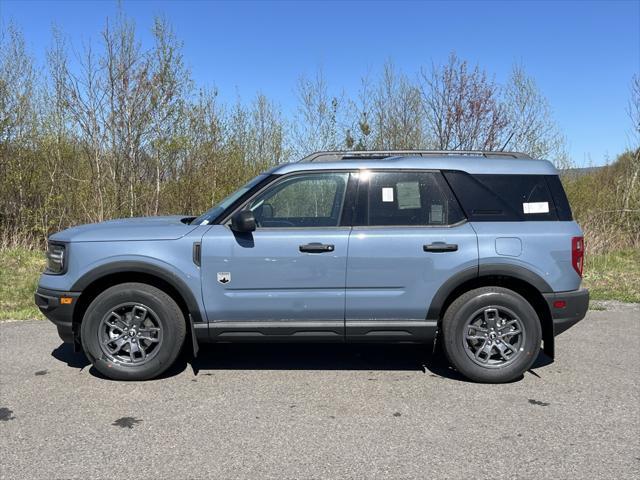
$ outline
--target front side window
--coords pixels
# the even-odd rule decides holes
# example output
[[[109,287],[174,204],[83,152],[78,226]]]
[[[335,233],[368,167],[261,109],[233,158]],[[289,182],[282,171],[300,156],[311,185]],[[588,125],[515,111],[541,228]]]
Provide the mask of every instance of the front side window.
[[[206,225],[213,222],[225,212],[230,206],[241,198],[245,194],[256,187],[269,176],[265,174],[261,174],[252,179],[246,184],[221,201],[221,202],[209,210],[193,220],[191,223],[195,225]]]
[[[373,172],[368,177],[368,192],[366,202],[366,216],[365,225],[376,226],[443,226],[455,224],[465,219],[441,174],[436,172]]]
[[[259,194],[245,207],[254,212],[257,228],[334,227],[339,225],[348,181],[349,173],[316,173],[298,175],[282,179]]]

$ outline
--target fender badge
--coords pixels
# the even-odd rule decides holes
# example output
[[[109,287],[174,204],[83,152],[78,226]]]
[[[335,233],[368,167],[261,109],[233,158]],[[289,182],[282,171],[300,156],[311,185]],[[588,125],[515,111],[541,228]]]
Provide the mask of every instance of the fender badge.
[[[225,284],[229,283],[231,280],[231,276],[230,272],[218,272],[217,275],[217,279],[218,283]]]

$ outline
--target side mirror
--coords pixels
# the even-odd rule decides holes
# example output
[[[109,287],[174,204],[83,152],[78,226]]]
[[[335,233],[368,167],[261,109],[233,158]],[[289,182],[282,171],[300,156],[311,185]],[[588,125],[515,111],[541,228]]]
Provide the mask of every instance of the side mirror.
[[[235,214],[231,220],[231,229],[236,232],[243,233],[251,232],[256,230],[256,222],[255,217],[252,211],[248,210],[244,210]]]

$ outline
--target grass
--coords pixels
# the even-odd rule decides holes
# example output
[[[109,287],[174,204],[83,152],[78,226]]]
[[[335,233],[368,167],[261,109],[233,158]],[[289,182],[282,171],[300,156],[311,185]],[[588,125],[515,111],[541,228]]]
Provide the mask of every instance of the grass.
[[[640,249],[629,249],[625,250],[615,251],[605,254],[587,256],[585,265],[584,280],[583,285],[590,289],[590,300],[616,300],[624,302],[640,303]]]
[[[40,273],[45,269],[45,258],[43,252],[30,250],[22,248],[0,249],[0,319],[13,319],[17,320],[32,319],[43,319],[44,317],[34,304],[34,293],[36,289]]]
[[[12,319],[16,320],[44,318],[34,304],[33,299],[39,276],[45,265],[44,253],[21,248],[0,250],[0,319]],[[626,302],[640,302],[640,249],[617,251],[601,255],[592,255],[587,257],[585,269],[584,286],[590,289],[592,300],[616,300]]]

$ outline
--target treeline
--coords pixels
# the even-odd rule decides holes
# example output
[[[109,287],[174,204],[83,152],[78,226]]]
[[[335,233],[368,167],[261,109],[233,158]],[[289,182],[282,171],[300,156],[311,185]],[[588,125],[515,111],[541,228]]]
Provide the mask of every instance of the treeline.
[[[430,64],[410,75],[399,71],[389,61],[378,75],[363,77],[360,90],[353,97],[329,87],[320,71],[313,78],[301,77],[296,88],[297,108],[289,115],[261,92],[250,101],[222,102],[216,90],[196,85],[183,58],[182,45],[165,18],[154,19],[151,47],[143,48],[133,23],[121,12],[114,21],[107,20],[97,42],[80,46],[69,44],[63,33],[54,29],[44,65],[36,65],[18,28],[10,24],[0,32],[0,244],[39,244],[51,232],[70,225],[126,216],[202,212],[257,173],[277,163],[295,160],[316,150],[361,149],[517,150],[551,160],[561,167],[569,165],[562,135],[554,122],[548,102],[521,66],[515,64],[508,79],[500,84],[484,70],[452,54],[444,65]]]

